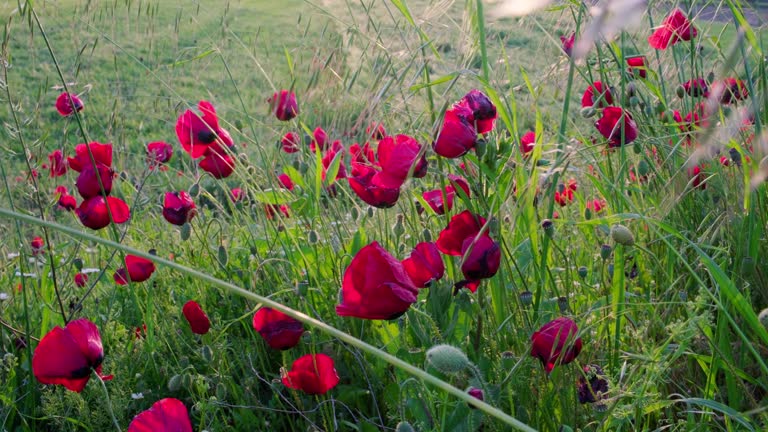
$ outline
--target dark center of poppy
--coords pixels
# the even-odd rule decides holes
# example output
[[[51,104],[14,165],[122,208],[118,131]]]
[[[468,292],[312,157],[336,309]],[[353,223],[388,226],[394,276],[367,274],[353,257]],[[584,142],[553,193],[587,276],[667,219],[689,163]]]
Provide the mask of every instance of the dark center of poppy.
[[[207,129],[203,130],[202,130],[197,133],[197,137],[200,142],[204,144],[210,144],[212,143],[216,140],[217,136],[215,133]]]

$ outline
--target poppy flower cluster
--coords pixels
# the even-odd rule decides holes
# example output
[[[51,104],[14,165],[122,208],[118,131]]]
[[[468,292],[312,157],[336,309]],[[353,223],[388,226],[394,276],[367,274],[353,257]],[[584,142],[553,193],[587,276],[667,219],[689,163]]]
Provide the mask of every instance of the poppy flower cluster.
[[[58,112],[61,116],[66,117],[71,116],[75,112],[83,111],[84,105],[81,99],[76,95],[71,93],[63,92],[56,98],[55,106]]]
[[[462,257],[461,271],[466,279],[456,284],[456,290],[466,286],[472,293],[476,291],[481,280],[493,277],[499,269],[501,257],[501,250],[499,244],[491,238],[487,230],[483,229],[486,223],[485,218],[466,210],[452,217],[447,227],[440,232],[436,245],[443,254]]]
[[[448,158],[457,158],[463,155],[476,146],[478,134],[484,134],[489,132],[493,129],[497,115],[496,108],[488,96],[478,90],[473,90],[467,93],[464,97],[445,113],[443,124],[437,139],[433,144],[433,148],[438,155]]]
[[[546,372],[549,373],[558,365],[564,365],[572,362],[581,351],[582,347],[582,342],[581,338],[577,337],[578,327],[574,321],[566,317],[559,317],[545,324],[531,336],[532,347],[530,354],[540,360]]]
[[[129,281],[133,283],[138,283],[146,281],[156,269],[155,264],[150,260],[134,255],[126,254],[124,261],[124,267],[119,268],[115,273],[113,277],[115,281],[118,285],[125,285],[129,283]]]
[[[97,326],[86,318],[81,318],[70,322],[63,328],[57,326],[46,334],[35,349],[32,360],[32,369],[35,377],[40,383],[62,385],[70,391],[80,392],[84,389],[93,371],[103,380],[111,380],[113,376],[102,376],[102,364],[104,357],[104,353],[100,335]]]
[[[79,173],[76,183],[77,190],[84,200],[76,210],[76,214],[84,226],[96,230],[106,227],[112,221],[118,224],[125,223],[130,217],[130,210],[126,203],[118,198],[109,196],[112,188],[114,173],[112,166],[112,144],[103,144],[96,142],[85,144],[78,144],[75,149],[75,157],[68,157],[69,168]]]
[[[187,110],[178,118],[176,126],[176,133],[182,147],[193,159],[204,158],[199,162],[199,167],[217,179],[229,177],[234,172],[234,160],[228,151],[233,145],[233,140],[226,130],[220,127],[215,109],[209,101],[199,101],[198,108],[202,115],[198,114],[191,110]]]
[[[128,427],[128,432],[192,432],[193,430],[187,409],[183,403],[179,400],[174,398],[165,398],[154,403],[151,408],[142,412],[134,417]]]
[[[290,370],[282,372],[282,382],[286,387],[294,389],[301,390],[309,395],[313,395],[324,394],[336,386],[339,382],[339,377],[335,367],[333,359],[325,354],[319,353],[305,355],[294,361]]]

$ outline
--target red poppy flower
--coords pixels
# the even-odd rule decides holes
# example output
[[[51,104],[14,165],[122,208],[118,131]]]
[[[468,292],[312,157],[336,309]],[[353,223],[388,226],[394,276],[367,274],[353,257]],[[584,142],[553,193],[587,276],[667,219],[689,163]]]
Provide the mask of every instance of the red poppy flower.
[[[383,186],[373,181],[378,172],[376,169],[364,165],[353,163],[353,176],[347,177],[350,186],[353,191],[358,197],[371,206],[378,208],[389,208],[395,205],[399,197],[400,191],[399,187],[393,188]]]
[[[701,190],[705,190],[707,186],[706,181],[706,175],[702,171],[702,167],[698,165],[691,168],[689,168],[688,171],[689,176],[692,178],[692,186]]]
[[[411,252],[410,256],[402,261],[404,268],[416,287],[423,288],[430,286],[433,281],[439,280],[443,277],[445,270],[445,266],[438,249],[434,242],[423,242],[416,245],[415,249]]]
[[[524,157],[528,156],[533,150],[536,142],[535,132],[529,131],[521,137],[520,142],[520,151]]]
[[[294,153],[300,150],[299,143],[300,145],[300,138],[298,134],[294,132],[288,132],[282,137],[281,142],[282,150],[286,153]]]
[[[165,398],[154,403],[150,409],[146,410],[135,416],[129,425],[127,432],[192,432],[193,430],[187,409],[180,400],[172,398]]]
[[[551,372],[555,366],[567,364],[573,361],[580,352],[582,348],[582,343],[581,338],[576,337],[578,332],[578,327],[574,321],[565,317],[559,317],[543,326],[531,336],[532,345],[531,356],[536,357],[541,361],[547,373]]]
[[[311,354],[305,355],[297,359],[292,365],[291,370],[283,373],[282,377],[282,381],[285,386],[289,388],[300,390],[310,395],[324,394],[337,385],[339,381],[338,372],[335,370],[333,358],[321,353],[319,354]]]
[[[439,155],[448,158],[457,158],[463,155],[476,146],[477,132],[473,124],[461,113],[466,113],[466,109],[459,107],[455,107],[446,111],[442,127],[437,139],[433,145],[434,151]]]
[[[569,188],[567,188],[562,191],[556,191],[554,197],[555,202],[559,204],[562,207],[566,206],[569,203],[573,201],[574,197],[573,190]]]
[[[147,333],[147,328],[146,324],[142,324],[142,326],[137,326],[134,330],[134,339],[136,340],[143,339],[146,337]]]
[[[86,199],[102,194],[102,187],[105,195],[109,195],[112,189],[114,174],[114,170],[108,166],[98,164],[95,170],[92,166],[85,166],[80,172],[76,181],[76,187],[81,196]]]
[[[228,154],[223,154],[216,151],[209,151],[205,157],[200,161],[199,166],[201,169],[207,172],[216,179],[228,178],[234,171],[235,160]]]
[[[60,115],[66,117],[72,115],[76,111],[81,111],[84,107],[83,103],[79,97],[71,93],[63,92],[56,98],[55,106],[57,110]]]
[[[283,187],[291,191],[294,189],[294,184],[291,178],[287,174],[283,173],[278,176],[278,177],[279,182],[282,186]]]
[[[445,189],[439,189],[423,192],[422,197],[436,214],[441,215],[452,209],[454,200],[456,195],[457,187],[461,188],[467,196],[470,196],[470,190],[467,181],[462,177],[448,174],[448,176],[451,182]]]
[[[113,221],[118,224],[126,222],[130,217],[130,210],[126,203],[120,199],[115,197],[109,197],[105,198],[100,195],[84,200],[75,211],[82,224],[87,227],[96,230],[106,227],[110,222],[110,212]],[[110,205],[108,210],[107,202]]]
[[[364,319],[394,319],[403,314],[417,299],[418,290],[410,279],[401,262],[396,259],[377,243],[373,242],[360,250],[351,261],[344,274],[342,286],[342,303],[336,306],[336,313],[340,316],[352,316]]]
[[[696,97],[702,96],[707,98],[709,95],[709,86],[704,78],[696,78],[685,82],[682,85],[686,93],[691,96]]]
[[[93,369],[102,380],[112,380],[112,376],[102,376],[102,363],[104,355],[100,334],[95,324],[85,318],[81,318],[70,322],[63,328],[57,326],[47,333],[40,342],[34,352],[32,360],[33,373],[37,380],[44,384],[59,384],[72,391],[81,392],[90,378]]]
[[[421,150],[421,144],[413,138],[407,135],[397,134],[399,135],[386,137],[379,142],[377,153],[379,164],[382,170],[375,175],[374,182],[382,186],[389,188],[399,188],[404,182],[408,176],[409,172],[413,166],[413,178],[419,178],[423,177],[427,174],[428,163],[424,154],[419,157]]]
[[[604,137],[609,140],[609,147],[618,147],[624,144],[628,144],[634,141],[638,135],[638,129],[636,124],[629,112],[617,107],[606,107],[602,113],[602,117],[595,122],[595,126]]]
[[[482,236],[476,240],[474,237],[469,237],[464,240],[461,253],[465,257],[461,266],[462,273],[467,280],[474,281],[493,277],[497,272],[500,265],[501,255],[499,244],[487,236]]]
[[[74,282],[77,287],[81,287],[81,288],[87,285],[88,279],[88,275],[84,273],[77,273],[74,277]]]
[[[115,282],[120,285],[124,285],[128,283],[128,277],[132,283],[138,283],[148,280],[156,268],[155,264],[150,260],[140,257],[134,255],[126,254],[125,259],[125,266],[120,268],[115,272],[114,277]]]
[[[607,206],[607,202],[603,199],[594,199],[592,200],[588,200],[586,204],[586,208],[595,213],[600,213]]]
[[[382,139],[387,136],[386,131],[383,124],[375,122],[369,125],[366,129],[366,136],[377,141]]]
[[[178,192],[167,192],[165,195],[162,214],[169,223],[180,226],[190,221],[197,213],[196,207],[190,195],[184,191]]]
[[[582,99],[582,108],[587,107],[604,108],[613,104],[613,99],[609,88],[600,81],[596,81],[585,90]]]
[[[661,26],[655,30],[651,36],[647,39],[652,48],[663,50],[675,44],[680,40],[688,41],[697,36],[697,29],[691,23],[685,15],[679,8],[675,8],[663,21]]]
[[[271,348],[279,350],[287,350],[297,345],[301,337],[304,332],[304,328],[301,322],[277,310],[267,307],[262,307],[254,314],[253,323],[254,328]]]
[[[218,120],[215,109],[211,103],[207,101],[199,101],[198,108],[202,115],[200,115],[189,109],[184,112],[178,119],[176,125],[176,134],[183,148],[193,159],[197,159],[207,154],[210,148],[221,151],[222,147],[231,147],[233,143],[232,139],[227,131],[219,126]]]
[[[63,154],[61,150],[56,150],[49,154],[48,158],[50,162],[50,177],[59,177],[65,175],[68,169],[67,162],[64,158]]]
[[[57,186],[56,191],[56,195],[57,203],[59,207],[68,211],[74,210],[77,206],[76,198],[68,194],[68,189],[64,186]]]
[[[310,143],[310,149],[313,153],[317,151],[318,147],[322,151],[327,149],[328,140],[328,136],[322,127],[318,126],[313,132],[313,138]]]
[[[274,93],[272,97],[268,99],[271,110],[278,119],[282,121],[287,121],[296,117],[299,112],[295,93],[287,90],[282,90],[278,93]]]
[[[173,148],[171,144],[161,141],[156,142],[151,142],[147,144],[147,157],[150,164],[152,166],[156,164],[164,164],[170,161],[172,157],[173,153]]]
[[[343,153],[344,149],[340,141],[336,140],[327,150],[323,156],[321,162],[323,166],[322,178],[325,180],[327,171],[333,161],[339,153]],[[339,166],[335,178],[335,180],[346,178],[346,167],[344,163],[343,155],[340,156]]]
[[[447,227],[441,231],[436,243],[439,250],[443,253],[448,255],[459,256],[463,255],[462,251],[465,238],[475,238],[486,222],[484,218],[469,211],[465,210],[451,218]],[[489,236],[486,230],[483,236]]]
[[[497,115],[497,109],[488,96],[479,90],[473,89],[464,96],[457,104],[466,106],[472,114],[468,120],[473,123],[477,132],[481,134],[485,134],[493,129]]]
[[[96,142],[92,142],[87,144],[78,144],[75,148],[75,157],[68,157],[68,163],[70,168],[75,171],[80,172],[87,167],[93,168],[91,160],[91,153],[97,166],[101,166],[112,167],[112,157],[113,149],[111,143],[104,144]]]
[[[211,326],[210,320],[197,302],[190,300],[183,307],[182,313],[188,322],[193,333],[202,335],[208,333]]]
[[[645,56],[635,56],[631,57],[628,57],[625,59],[628,66],[628,73],[634,77],[647,78],[647,72],[648,70]]]
[[[735,78],[727,78],[716,82],[712,86],[712,92],[716,95],[720,95],[719,98],[721,104],[728,104],[747,99],[749,96],[748,88],[743,81]]]
[[[243,199],[243,192],[241,188],[233,188],[230,193],[230,198],[234,204],[235,203],[236,203]]]
[[[269,220],[274,219],[277,214],[281,214],[282,216],[286,218],[290,217],[290,211],[288,206],[284,204],[283,205],[271,204],[265,204],[266,215]]]
[[[354,170],[355,164],[369,165],[379,165],[374,152],[368,141],[361,146],[357,143],[352,144],[349,149],[353,168],[353,175],[355,175]]]
[[[33,255],[37,255],[41,253],[43,250],[44,245],[44,241],[41,237],[37,236],[30,241],[30,246],[32,250]]]
[[[562,50],[566,53],[566,55],[570,57],[572,54],[573,47],[575,42],[575,31],[569,37],[561,36],[560,37]]]

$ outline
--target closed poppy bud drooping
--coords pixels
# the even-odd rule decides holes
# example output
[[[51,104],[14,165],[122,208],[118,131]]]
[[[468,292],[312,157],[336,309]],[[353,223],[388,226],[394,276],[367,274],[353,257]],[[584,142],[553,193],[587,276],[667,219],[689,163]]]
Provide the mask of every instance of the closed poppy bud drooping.
[[[294,361],[291,367],[290,371],[284,372],[282,376],[282,383],[289,388],[300,390],[309,395],[325,394],[339,383],[339,377],[335,367],[333,359],[327,355],[320,353],[305,355]]]
[[[182,311],[185,318],[189,324],[193,333],[201,335],[206,334],[210,330],[211,324],[208,317],[197,302],[190,300],[183,307]]]
[[[271,348],[279,350],[286,350],[292,348],[297,345],[304,331],[303,323],[275,309],[267,307],[262,307],[254,314],[253,321],[253,327],[262,337]]]
[[[549,373],[553,370],[555,366],[567,364],[573,361],[580,352],[582,348],[582,343],[581,338],[577,338],[578,328],[575,322],[569,318],[565,317],[560,317],[545,324],[531,336],[532,347],[531,350],[531,356],[536,357],[541,361],[546,372]]]

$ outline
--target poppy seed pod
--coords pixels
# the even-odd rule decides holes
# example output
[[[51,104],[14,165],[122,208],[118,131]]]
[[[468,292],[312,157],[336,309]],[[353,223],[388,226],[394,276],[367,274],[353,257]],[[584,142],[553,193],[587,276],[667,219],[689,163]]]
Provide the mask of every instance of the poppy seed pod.
[[[533,294],[532,292],[525,290],[527,291],[524,291],[519,294],[519,298],[522,304],[525,306],[531,305],[533,302]]]
[[[443,344],[434,346],[427,351],[426,356],[428,363],[443,373],[450,374],[456,374],[468,368],[472,365],[466,355],[459,349],[450,345]]]
[[[603,244],[600,249],[600,255],[603,260],[607,260],[610,256],[612,251],[612,247],[610,245],[604,244]]]
[[[588,271],[587,267],[583,266],[580,266],[577,271],[580,278],[581,277],[583,280],[588,275]]]

